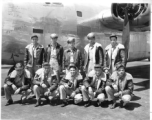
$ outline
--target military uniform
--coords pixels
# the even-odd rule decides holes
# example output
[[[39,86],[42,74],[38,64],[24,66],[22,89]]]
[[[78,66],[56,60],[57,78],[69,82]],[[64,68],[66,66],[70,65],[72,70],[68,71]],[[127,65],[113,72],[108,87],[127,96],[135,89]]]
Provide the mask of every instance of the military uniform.
[[[92,99],[97,98],[97,101],[98,99],[100,103],[104,101],[105,99],[105,85],[106,81],[107,77],[106,79],[106,74],[105,73],[101,74],[101,75],[97,77],[95,74],[91,77],[90,76],[85,78],[84,83],[83,81],[84,86],[82,88],[83,99],[84,101],[88,101],[89,99],[94,100]]]
[[[84,63],[84,68],[86,71],[88,73],[94,69],[95,64],[100,64],[102,67],[104,63],[104,54],[103,50],[102,45],[96,42],[95,42],[93,46],[90,46],[90,44],[87,44],[84,49],[85,58]],[[95,38],[94,34],[91,33],[87,35],[88,39],[94,38],[95,40]]]
[[[109,101],[114,100],[118,97],[119,98],[126,104],[127,103],[131,100],[133,92],[133,87],[134,89],[133,83],[133,79],[132,75],[126,72],[125,73],[122,77],[119,77],[117,71],[115,71],[111,76],[111,80],[113,81],[111,85],[109,86],[108,84],[105,88],[108,98]],[[119,95],[117,96],[115,96],[115,93],[119,93]]]
[[[80,95],[80,91],[82,83],[82,77],[80,73],[78,73],[73,77],[72,77],[70,72],[68,72],[66,76],[61,80],[59,88],[60,98],[60,100],[66,100],[67,96],[69,96],[75,100],[75,103],[81,102],[82,100],[82,96]]]
[[[17,93],[22,94],[22,100],[25,100],[30,93],[31,92],[30,88],[31,84],[31,76],[29,71],[25,69],[22,74],[18,74],[17,69],[16,67],[16,69],[12,71],[6,79],[5,81],[4,88],[5,96],[8,101],[10,100],[12,101],[11,93],[12,95],[15,91],[16,93],[16,90],[19,90],[19,92]],[[17,63],[16,65],[18,65]]]
[[[25,54],[24,61],[24,65],[28,67],[28,69],[30,72],[32,76],[33,78],[35,74],[35,73],[38,69],[42,67],[42,65],[45,60],[44,56],[45,54],[43,45],[38,44],[36,47],[33,45],[33,43],[30,44],[25,47]],[[33,37],[35,37],[34,35]]]
[[[36,96],[37,101],[40,101],[40,97],[42,96],[46,96],[44,97],[49,98],[49,100],[52,100],[54,96],[55,97],[56,97],[58,93],[57,89],[58,83],[56,75],[56,72],[50,69],[49,73],[48,74],[44,74],[44,68],[42,68],[38,70],[37,69],[36,74],[34,78],[33,85],[34,83],[33,89],[34,93]]]
[[[106,47],[105,50],[104,65],[104,69],[106,70],[110,70],[108,71],[112,74],[116,69],[116,63],[120,63],[124,65],[125,67],[126,63],[125,49],[124,45],[123,45],[119,43],[113,48],[111,44]],[[109,37],[116,37],[117,39],[116,35],[113,35],[113,34]]]

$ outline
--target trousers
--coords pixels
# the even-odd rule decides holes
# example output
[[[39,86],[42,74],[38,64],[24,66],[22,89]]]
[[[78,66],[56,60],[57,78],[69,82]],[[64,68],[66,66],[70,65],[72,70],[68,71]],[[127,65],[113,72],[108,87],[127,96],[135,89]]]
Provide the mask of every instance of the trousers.
[[[117,89],[115,86],[114,89],[109,86],[106,86],[105,89],[108,99],[108,101],[114,100],[115,98],[114,93],[116,93]],[[128,103],[131,99],[131,95],[127,94],[124,95],[120,98],[124,101],[122,102]]]
[[[95,98],[95,93],[91,87],[88,88],[88,91],[85,86],[82,86],[81,90],[83,97],[83,101],[88,101],[90,98],[91,100]],[[101,94],[98,94],[96,98],[98,98],[96,99],[100,101],[98,102],[102,102],[105,101],[105,97],[104,93],[99,93]]]
[[[12,96],[10,95],[14,94],[15,91],[14,91],[12,87],[7,85],[8,84],[4,84],[4,90],[6,99],[8,100],[12,99]],[[31,92],[31,90],[29,89],[25,91],[23,91],[20,93],[22,96],[22,98],[27,98],[27,97]]]

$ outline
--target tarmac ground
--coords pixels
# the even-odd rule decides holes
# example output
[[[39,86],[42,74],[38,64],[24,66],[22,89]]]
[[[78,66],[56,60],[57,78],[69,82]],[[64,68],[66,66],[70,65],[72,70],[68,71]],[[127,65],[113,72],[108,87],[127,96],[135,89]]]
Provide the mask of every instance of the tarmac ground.
[[[13,95],[14,104],[13,104],[9,106],[5,106],[6,102],[5,96],[1,96],[1,118],[2,120],[6,119],[15,120],[61,120],[59,119],[66,120],[149,120],[150,118],[150,63],[147,59],[142,61],[130,62],[127,65],[127,69],[126,71],[132,74],[134,78],[133,83],[134,81],[134,95],[135,95],[129,104],[124,108],[119,108],[118,106],[114,109],[110,109],[107,104],[107,102],[104,103],[103,107],[96,107],[92,105],[90,107],[86,108],[82,105],[77,106],[79,105],[70,104],[67,106],[62,108],[60,105],[54,106],[48,105],[50,104],[45,104],[45,99],[41,99],[44,101],[44,105],[36,108],[34,106],[37,100],[33,99],[28,103],[30,104],[23,105],[19,104],[20,96],[21,95]],[[3,86],[4,81],[4,77],[5,78],[8,71],[8,67],[4,66],[2,66],[2,74],[1,72],[2,77],[1,82]]]

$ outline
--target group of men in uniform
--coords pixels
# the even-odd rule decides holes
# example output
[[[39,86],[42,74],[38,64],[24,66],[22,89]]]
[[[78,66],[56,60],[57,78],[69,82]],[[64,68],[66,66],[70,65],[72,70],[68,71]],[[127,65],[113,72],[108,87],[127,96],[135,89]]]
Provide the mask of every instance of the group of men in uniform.
[[[41,105],[41,96],[45,97],[47,101],[51,104],[53,99],[58,98],[61,102],[62,107],[68,105],[68,100],[72,99],[75,104],[83,102],[85,107],[89,107],[92,101],[96,101],[96,105],[99,106],[107,99],[109,103],[110,108],[115,108],[117,99],[120,99],[120,107],[123,107],[131,100],[133,91],[133,78],[131,74],[125,72],[126,59],[125,52],[125,47],[121,44],[117,42],[117,36],[113,34],[110,37],[111,44],[109,44],[105,49],[105,53],[101,44],[96,42],[94,33],[89,33],[87,36],[89,43],[85,46],[84,51],[84,58],[80,50],[75,47],[75,37],[68,37],[67,43],[68,45],[68,49],[64,50],[62,46],[57,42],[58,36],[57,34],[51,34],[51,44],[48,45],[46,49],[38,43],[38,35],[31,36],[32,43],[26,46],[25,49],[24,65],[21,63],[17,63],[14,70],[8,75],[5,81],[4,88],[5,94],[7,101],[6,105],[14,104],[11,95],[12,93],[17,94],[22,94],[21,101],[24,105],[28,97],[32,92],[35,96],[37,101],[35,107]],[[66,74],[62,77],[60,76],[63,71]]]

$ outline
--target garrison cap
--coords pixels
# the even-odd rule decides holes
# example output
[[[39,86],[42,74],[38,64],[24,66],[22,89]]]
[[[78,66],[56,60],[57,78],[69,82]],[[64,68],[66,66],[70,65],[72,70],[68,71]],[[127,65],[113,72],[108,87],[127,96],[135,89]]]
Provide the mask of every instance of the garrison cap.
[[[53,34],[52,33],[50,37],[53,38],[58,38],[58,35],[54,33]]]
[[[76,65],[74,63],[70,63],[69,67],[70,68],[68,69],[73,68],[77,69]]]
[[[45,66],[49,66],[51,65],[47,62],[45,62],[44,64],[43,62],[43,67]]]
[[[118,62],[119,63],[116,63],[115,67],[116,65],[116,70],[117,70],[122,67],[125,69],[125,66],[122,64]]]
[[[38,38],[38,36],[36,35],[32,35],[31,38],[32,40],[34,37]]]
[[[95,38],[95,34],[93,33],[89,33],[87,36],[88,39]]]
[[[68,37],[68,39],[67,43],[75,42],[75,38],[73,37]]]
[[[95,64],[94,68],[104,68],[99,64]]]
[[[16,71],[17,70],[20,70],[24,68],[23,64],[21,63],[17,63],[15,66]]]
[[[109,38],[111,39],[111,37],[115,37],[117,40],[117,35],[115,34],[111,34]]]

